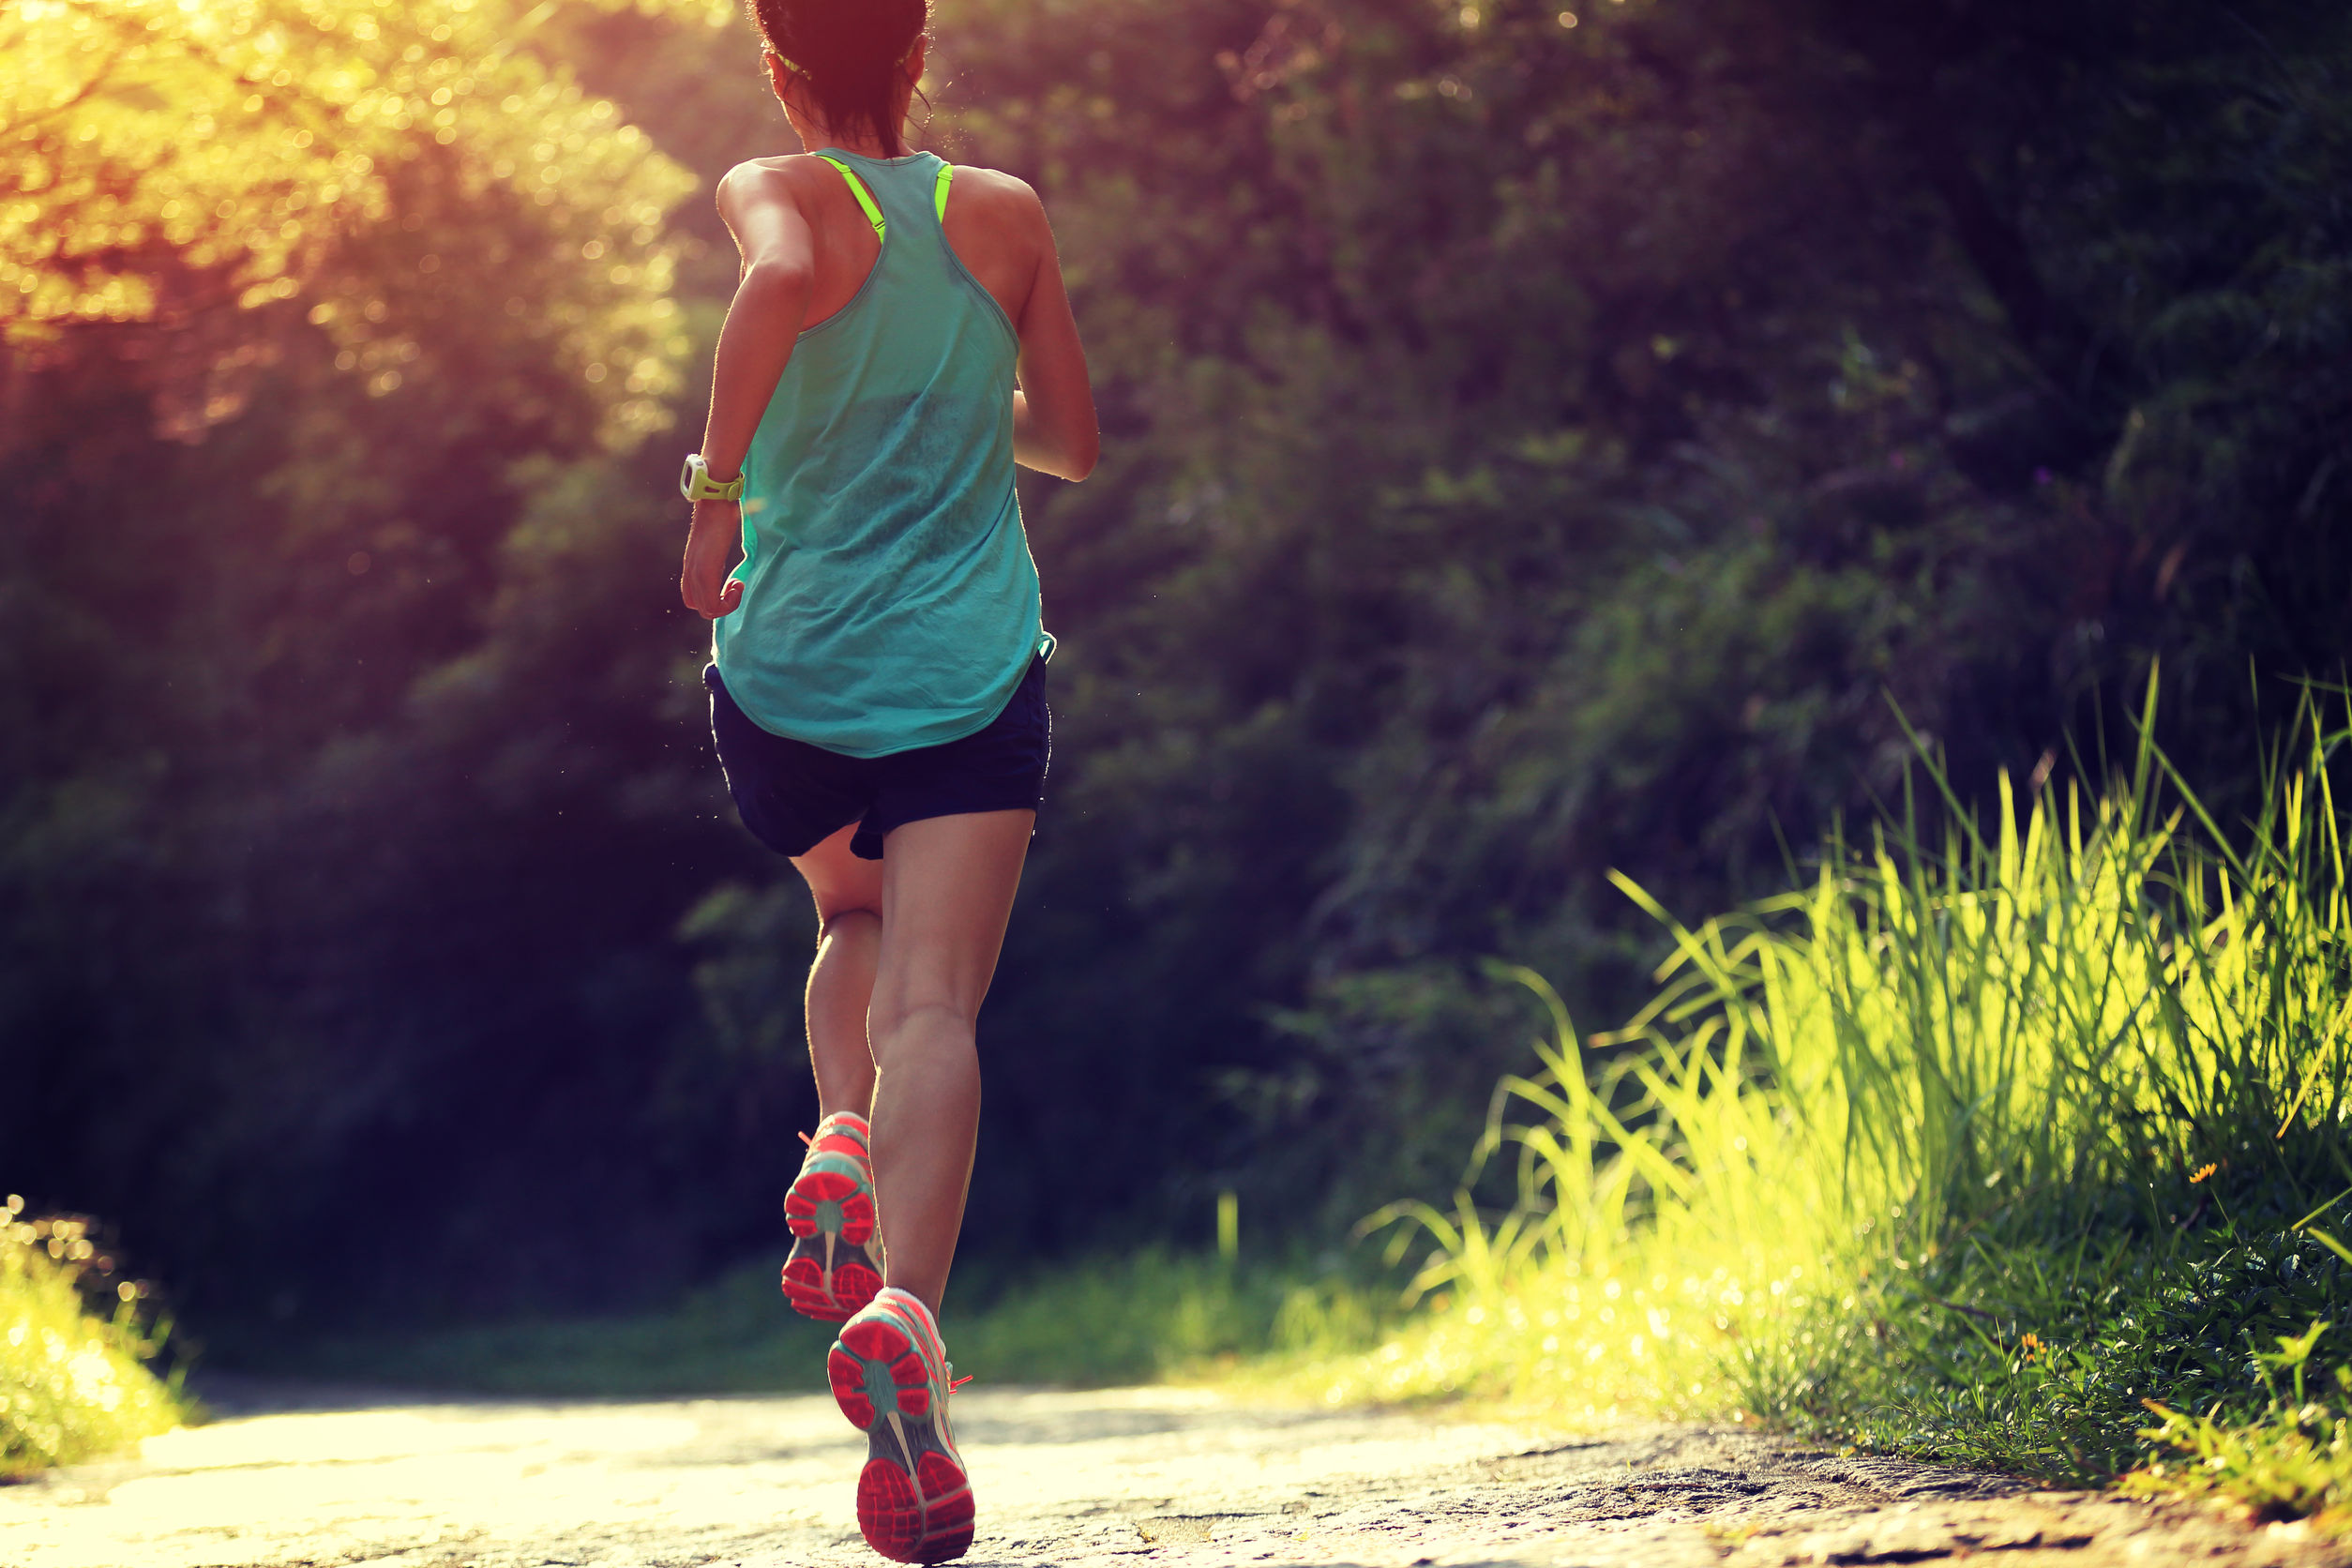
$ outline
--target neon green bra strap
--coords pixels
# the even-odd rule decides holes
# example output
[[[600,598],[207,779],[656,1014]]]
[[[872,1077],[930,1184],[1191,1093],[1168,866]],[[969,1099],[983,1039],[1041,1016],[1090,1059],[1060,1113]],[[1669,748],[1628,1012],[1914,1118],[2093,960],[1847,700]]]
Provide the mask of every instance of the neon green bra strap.
[[[838,171],[848,184],[879,240],[886,236],[886,225],[882,215],[863,184],[845,162],[820,153],[818,156]]]
[[[886,237],[886,224],[882,215],[863,184],[845,162],[820,153],[820,158],[837,169],[844,177],[879,240]],[[935,208],[942,223],[955,166],[942,163],[935,182]]]

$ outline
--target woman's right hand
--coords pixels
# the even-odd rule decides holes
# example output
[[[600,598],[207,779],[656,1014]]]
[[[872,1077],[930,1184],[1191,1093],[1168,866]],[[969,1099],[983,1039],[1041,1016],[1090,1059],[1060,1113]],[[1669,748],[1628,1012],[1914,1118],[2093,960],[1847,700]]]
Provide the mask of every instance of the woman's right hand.
[[[744,583],[729,575],[734,565],[741,531],[740,509],[736,502],[702,501],[695,503],[682,569],[681,595],[686,606],[710,621],[732,612],[740,604]]]

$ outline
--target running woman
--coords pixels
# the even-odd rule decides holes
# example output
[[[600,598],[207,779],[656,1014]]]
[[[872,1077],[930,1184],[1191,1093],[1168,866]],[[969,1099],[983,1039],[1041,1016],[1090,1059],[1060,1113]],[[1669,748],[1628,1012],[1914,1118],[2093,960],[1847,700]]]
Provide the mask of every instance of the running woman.
[[[682,481],[694,510],[680,586],[686,604],[716,623],[708,685],[716,743],[741,820],[805,877],[821,922],[805,1009],[822,1119],[785,1205],[794,1242],[783,1283],[795,1309],[842,1325],[827,1364],[838,1406],[870,1439],[856,1505],[865,1539],[886,1558],[930,1564],[966,1552],[974,1505],[948,1418],[952,1380],[937,1321],[965,1206],[981,1092],[973,1026],[997,961],[1042,792],[1050,744],[1039,588],[1015,494],[1015,463],[1077,481],[1093,469],[1099,442],[1087,368],[1043,205],[1022,180],[908,151],[904,128],[927,54],[927,0],[752,0],[771,85],[807,154],[749,160],[721,180],[716,203],[742,252],[742,277],[718,343],[707,431]]]

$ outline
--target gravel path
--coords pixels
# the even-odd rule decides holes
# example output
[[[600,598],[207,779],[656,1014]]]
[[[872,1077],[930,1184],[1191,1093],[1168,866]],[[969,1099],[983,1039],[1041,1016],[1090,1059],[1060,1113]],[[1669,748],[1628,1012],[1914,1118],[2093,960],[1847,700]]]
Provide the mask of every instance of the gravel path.
[[[1605,1568],[1959,1561],[1993,1568],[2120,1564],[2352,1565],[2352,1556],[2305,1538],[2298,1527],[2247,1527],[2206,1511],[2016,1488],[1985,1478],[1883,1459],[1844,1458],[1734,1430],[1629,1428],[1578,1440],[1508,1426],[1397,1414],[1265,1409],[1195,1391],[1026,1392],[973,1388],[957,1397],[957,1426],[982,1510],[972,1565],[1360,1565],[1364,1568],[1484,1564]],[[254,1411],[150,1440],[135,1461],[85,1467],[0,1491],[0,1564],[8,1568],[286,1568],[363,1563],[413,1568],[682,1568],[693,1564],[872,1566],[851,1513],[862,1442],[823,1396],[642,1402],[400,1402],[245,1389],[216,1402]]]

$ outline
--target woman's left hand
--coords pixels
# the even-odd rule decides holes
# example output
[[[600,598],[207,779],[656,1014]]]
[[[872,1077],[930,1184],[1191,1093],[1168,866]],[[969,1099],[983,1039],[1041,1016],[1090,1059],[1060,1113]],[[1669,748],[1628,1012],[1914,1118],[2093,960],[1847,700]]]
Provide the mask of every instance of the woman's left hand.
[[[743,583],[729,575],[734,564],[741,534],[740,506],[732,502],[702,501],[695,503],[680,583],[684,603],[709,621],[732,613],[742,600]]]

